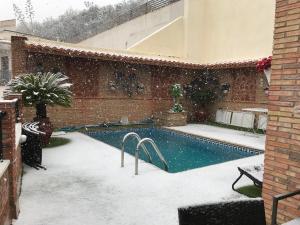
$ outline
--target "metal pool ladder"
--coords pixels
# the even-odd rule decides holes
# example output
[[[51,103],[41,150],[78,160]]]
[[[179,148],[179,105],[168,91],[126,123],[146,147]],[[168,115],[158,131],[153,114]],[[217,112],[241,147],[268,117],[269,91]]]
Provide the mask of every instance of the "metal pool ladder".
[[[150,143],[158,156],[160,160],[164,165],[166,171],[168,171],[168,166],[166,162],[166,161],[158,148],[153,139],[149,138],[145,138],[141,140],[140,140],[138,144],[137,145],[135,153],[135,175],[138,175],[138,163],[140,147],[142,147],[143,149],[144,143],[145,142],[146,142]]]
[[[124,156],[125,146],[125,142],[128,138],[132,136],[137,139],[138,143],[140,143],[141,139],[139,135],[138,134],[134,132],[131,132],[127,134],[123,137],[122,143],[121,154],[121,167],[124,167]],[[141,146],[144,152],[148,158],[149,162],[152,163],[152,158],[144,144],[141,145]]]

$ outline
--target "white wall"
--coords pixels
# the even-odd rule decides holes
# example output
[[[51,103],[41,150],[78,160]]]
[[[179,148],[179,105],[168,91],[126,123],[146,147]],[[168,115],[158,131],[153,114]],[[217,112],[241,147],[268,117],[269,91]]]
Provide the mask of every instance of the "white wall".
[[[7,56],[9,60],[9,71],[11,71],[11,46],[10,41],[2,40],[0,40],[0,83],[2,78],[1,76],[2,76],[1,72],[2,68],[1,69],[2,61],[1,63],[2,57],[6,57]]]
[[[175,20],[166,26],[142,40],[130,48],[129,51],[157,55],[174,57],[183,58],[184,54],[183,50],[184,48],[183,43],[184,45],[184,34],[183,25],[184,21],[183,17],[180,17]]]
[[[275,0],[185,0],[186,38],[186,54],[187,58],[203,63],[211,63],[225,61],[237,61],[249,59],[257,59],[272,55],[275,9]]]
[[[0,31],[7,30],[15,30],[16,28],[16,20],[14,19],[10,20],[4,20],[0,21]]]
[[[159,55],[179,57],[200,63],[215,63],[227,61],[231,61],[254,60],[272,55],[275,9],[275,0],[185,0],[183,23],[175,20],[166,26],[147,37],[131,48],[130,50],[142,53],[147,53]],[[179,35],[183,32],[183,36]]]
[[[178,17],[183,16],[184,12],[184,1],[182,0],[168,6],[147,14],[134,19],[111,29],[102,33],[78,43],[78,45],[88,47],[101,48],[120,49],[124,50],[129,48],[138,42],[165,26]]]

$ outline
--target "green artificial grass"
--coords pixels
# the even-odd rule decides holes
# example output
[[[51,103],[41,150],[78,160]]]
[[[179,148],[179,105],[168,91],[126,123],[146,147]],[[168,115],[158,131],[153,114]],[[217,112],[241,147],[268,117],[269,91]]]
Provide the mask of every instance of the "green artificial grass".
[[[50,140],[49,144],[45,147],[47,148],[51,148],[61,146],[69,143],[70,141],[70,139],[58,137],[51,137]]]
[[[253,198],[261,197],[262,195],[262,190],[259,188],[253,185],[249,185],[251,186],[246,186],[238,188],[237,191],[238,192],[241,194],[242,194],[248,197]]]

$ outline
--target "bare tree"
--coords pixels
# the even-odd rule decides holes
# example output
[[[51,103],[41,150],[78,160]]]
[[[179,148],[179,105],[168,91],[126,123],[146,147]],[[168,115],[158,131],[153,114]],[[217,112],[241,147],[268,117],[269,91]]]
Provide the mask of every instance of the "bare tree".
[[[24,29],[28,31],[29,30],[27,26],[26,19],[25,21],[25,16],[20,8],[15,4],[13,4],[13,8],[16,18],[20,23],[20,27],[24,28],[23,29],[24,31]]]
[[[26,0],[25,9],[25,13],[15,4],[13,4],[13,8],[15,15],[17,19],[20,23],[19,30],[24,31],[22,32],[34,33],[34,25],[33,27],[34,19],[34,15],[35,15],[33,6],[31,0]]]
[[[34,17],[35,14],[33,6],[31,0],[27,0],[26,2],[25,9],[26,17],[27,17],[29,21],[30,27],[33,33],[34,33],[33,25]]]

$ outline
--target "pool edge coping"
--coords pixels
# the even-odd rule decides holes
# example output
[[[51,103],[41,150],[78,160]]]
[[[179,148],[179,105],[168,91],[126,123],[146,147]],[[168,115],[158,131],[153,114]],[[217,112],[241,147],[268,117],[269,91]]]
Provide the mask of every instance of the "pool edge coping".
[[[240,144],[215,138],[204,136],[199,134],[195,134],[183,131],[173,129],[169,127],[160,127],[160,128],[175,132],[180,133],[185,135],[189,135],[194,137],[196,138],[200,138],[207,139],[212,141],[221,142],[226,144],[243,148],[247,148],[256,152],[260,155],[265,153],[265,150],[260,149],[252,147],[245,145]]]

